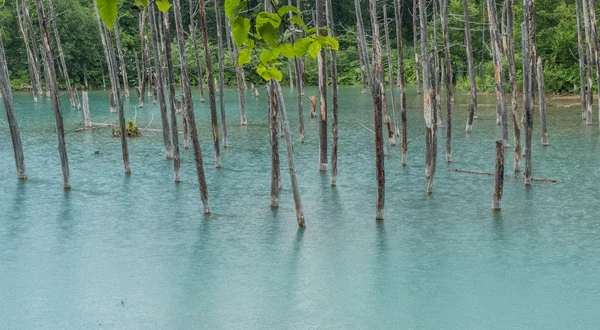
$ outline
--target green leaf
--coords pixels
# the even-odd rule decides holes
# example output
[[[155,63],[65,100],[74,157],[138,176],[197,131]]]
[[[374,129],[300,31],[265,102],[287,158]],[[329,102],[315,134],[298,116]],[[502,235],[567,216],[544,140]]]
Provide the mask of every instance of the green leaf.
[[[256,20],[256,25],[257,29],[266,24],[268,24],[272,25],[275,29],[278,28],[281,22],[281,17],[274,13],[274,14],[267,12],[262,11],[264,12],[259,13]]]
[[[305,23],[300,17],[296,16],[292,16],[291,20],[290,18],[291,23],[301,26],[304,30],[305,31],[309,30]]]
[[[271,79],[271,75],[267,68],[261,64],[257,67],[256,71],[264,80],[268,80]]]
[[[160,10],[164,13],[168,11],[168,10],[171,6],[171,5],[168,0],[155,0],[157,6],[159,10]]]
[[[317,36],[316,39],[321,45],[321,46],[326,48],[336,50],[336,52],[339,48],[339,42],[334,38],[330,36]]]
[[[250,63],[251,61],[251,53],[250,49],[243,49],[239,51],[238,64],[241,68],[244,64]]]
[[[276,35],[276,27],[275,27],[269,23],[262,25],[259,29],[257,26],[257,31],[259,35],[270,47],[274,48],[277,46]]]
[[[148,0],[135,0],[135,5],[138,7],[147,7],[148,5]]]
[[[286,6],[282,6],[277,12],[277,14],[281,17],[282,17],[289,12],[292,12],[297,14],[300,15],[302,14],[300,10],[298,10],[295,6],[291,6],[287,5]]]
[[[298,57],[303,57],[308,51],[309,47],[312,43],[314,40],[311,38],[300,38],[295,41],[295,42],[293,47],[295,56]]]
[[[247,18],[239,16],[236,16],[234,20],[231,23],[233,38],[235,44],[239,47],[245,42],[248,37],[248,34],[250,30],[250,20]]]
[[[321,43],[319,41],[315,41],[310,44],[308,51],[311,56],[311,57],[316,58],[319,52],[321,51],[322,47]]]
[[[231,19],[231,16],[235,16],[233,14],[240,2],[240,0],[225,0],[225,4],[224,5],[225,9],[225,13],[227,17]]]
[[[269,73],[271,77],[272,78],[278,81],[281,81],[283,77],[281,71],[274,67],[270,67],[268,70]]]
[[[293,45],[289,43],[285,43],[287,44],[283,44],[278,47],[281,53],[282,54],[287,58],[293,59],[295,56]]]
[[[270,64],[271,61],[275,59],[271,51],[267,50],[263,50],[259,57],[260,61],[262,65],[266,65]]]
[[[100,18],[104,21],[108,28],[112,30],[117,17],[117,12],[118,0],[98,0],[97,2]]]

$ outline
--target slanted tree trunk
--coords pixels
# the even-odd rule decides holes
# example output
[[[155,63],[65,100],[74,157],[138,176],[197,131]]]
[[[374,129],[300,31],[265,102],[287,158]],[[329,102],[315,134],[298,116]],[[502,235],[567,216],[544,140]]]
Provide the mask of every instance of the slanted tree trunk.
[[[279,109],[284,125],[285,136],[286,140],[288,165],[289,169],[293,195],[296,211],[297,222],[300,228],[306,227],[301,198],[297,181],[296,172],[294,162],[293,146],[289,124],[287,117],[286,109],[279,83],[275,80],[271,79],[271,84],[275,87],[278,100]]]
[[[332,82],[332,143],[331,166],[331,186],[336,186],[338,169],[337,165],[338,153],[338,80],[337,67],[336,50],[330,50],[330,59]],[[326,0],[326,12],[327,24],[329,28],[329,32],[330,36],[335,37],[334,32],[334,26],[332,4],[332,0]],[[282,120],[285,120],[282,115]]]
[[[531,27],[532,23],[531,15],[531,11],[533,4],[532,0],[523,0],[524,23],[522,25],[522,39],[523,69],[523,88],[525,127],[524,154],[525,158],[524,183],[526,185],[531,185],[531,149],[533,120],[533,84],[532,80],[533,76],[532,70],[531,47]]]
[[[28,70],[31,84],[34,103],[37,103],[38,93],[38,88],[39,72],[37,69],[35,60],[31,49],[29,43],[28,33],[25,26],[24,26],[18,3],[18,1],[14,2],[17,15],[17,20],[23,39],[25,46],[28,65]],[[33,40],[34,47],[35,49],[35,40]]]
[[[507,34],[505,52],[507,58],[509,69],[509,79],[511,95],[511,103],[514,144],[514,171],[516,172],[520,171],[521,149],[519,120],[518,109],[517,94],[518,94],[516,82],[517,79],[514,52],[514,23],[513,0],[506,0],[506,36]]]
[[[6,112],[7,119],[12,141],[16,168],[18,179],[27,180],[26,166],[25,165],[22,144],[20,136],[20,132],[13,104],[12,94],[10,86],[10,81],[1,32],[0,35],[0,95],[3,100]]]
[[[128,82],[127,69],[123,50],[121,45],[119,28],[117,20],[114,26],[115,39],[117,47],[119,63],[121,71],[121,75],[123,82],[123,88],[125,97],[128,98],[130,97]]]
[[[37,73],[37,78],[36,83],[37,95],[42,97],[43,93],[41,79],[42,72],[41,68],[39,50],[40,45],[36,42],[35,30],[32,23],[26,0],[22,0],[22,4],[24,27],[28,34],[29,38],[31,41],[31,47],[34,63],[35,70]],[[51,97],[48,89],[47,91],[47,97]]]
[[[490,32],[494,62],[495,80],[497,106],[500,110],[500,114],[502,131],[503,142],[505,147],[508,147],[508,137],[507,118],[504,87],[505,83],[501,50],[501,40],[497,16],[495,0],[487,0],[487,6],[488,18],[490,22]]]
[[[184,100],[185,118],[190,130],[198,181],[199,185],[201,198],[204,208],[204,214],[210,214],[210,210],[208,198],[208,192],[203,164],[201,149],[199,141],[192,101],[188,70],[187,58],[185,52],[185,46],[184,42],[182,18],[180,6],[180,0],[172,0],[175,20],[178,46],[179,51],[183,91],[182,96]],[[199,0],[201,13],[201,17],[205,18],[203,0]]]
[[[587,99],[586,95],[587,95],[585,84],[586,84],[586,54],[583,48],[583,31],[580,4],[581,0],[575,0],[576,5],[577,21],[578,45],[578,57],[580,77],[580,84],[579,88],[580,92],[580,97],[582,108],[582,120],[585,120],[587,111]]]
[[[269,106],[269,128],[271,148],[271,171],[270,208],[278,208],[279,204],[280,176],[280,167],[278,143],[278,138],[277,133],[279,124],[277,119],[278,109],[278,100],[276,90],[272,81],[272,79],[267,85],[267,91]]]
[[[295,56],[294,61],[295,74],[296,82],[297,98],[297,102],[299,122],[299,127],[300,143],[304,143],[304,126],[303,117],[302,84],[302,79],[301,75],[302,65],[301,59]],[[292,34],[292,40],[295,42],[296,39],[294,34]],[[288,5],[292,5],[292,1],[288,0]],[[298,8],[300,11],[300,1],[298,1]],[[291,23],[292,28],[295,26]]]
[[[394,88],[394,80],[393,63],[391,53],[389,33],[388,25],[387,12],[387,6],[385,3],[383,7],[384,24],[384,28],[386,47],[387,57],[389,76],[389,82],[392,100],[392,112],[394,123],[394,130],[391,136],[390,143],[392,146],[396,146],[396,135],[399,135],[398,121],[397,117],[396,100]],[[385,78],[383,81],[385,82]]]
[[[402,16],[401,12],[402,4],[401,0],[394,0],[397,45],[398,49],[398,77],[400,92],[401,121],[402,131],[401,135],[402,155],[402,166],[407,166],[407,119],[406,104],[405,81],[404,71],[403,50],[402,23]]]
[[[53,29],[55,40],[56,46],[58,53],[61,65],[63,77],[64,78],[69,96],[71,107],[75,107],[80,108],[80,104],[77,104],[77,100],[74,95],[70,80],[62,47],[56,21],[55,9],[53,5],[52,0],[47,0],[48,5],[50,13],[50,19]]]
[[[477,96],[475,75],[475,71],[472,47],[472,43],[470,25],[469,11],[468,4],[468,0],[463,0],[463,4],[465,27],[466,50],[467,58],[469,79],[470,81],[470,90],[471,102],[469,106],[466,128],[465,131],[469,134],[472,130],[473,122],[475,114],[477,110]]]
[[[209,102],[211,115],[213,142],[215,155],[215,164],[216,168],[221,168],[221,160],[218,127],[218,123],[216,106],[214,77],[213,72],[209,46],[207,28],[204,0],[198,0],[199,6],[199,16],[205,53],[206,67],[208,80],[209,94]]]
[[[544,87],[544,82],[543,69],[541,57],[538,57],[537,64],[538,88],[539,96],[540,118],[540,130],[542,145],[547,146],[549,145],[547,133],[546,116],[546,109]]]
[[[492,210],[501,210],[501,201],[503,193],[504,169],[504,150],[502,141],[496,141],[496,159],[495,182],[492,205]],[[489,2],[488,7],[489,9]]]
[[[413,0],[413,14],[412,12],[413,20],[413,44],[415,56],[415,69],[414,67],[415,72],[417,89],[417,93],[420,94],[421,93],[420,72],[419,57],[418,48],[419,50],[418,43],[418,20],[419,0]],[[468,0],[463,0],[466,1]]]
[[[592,38],[590,29],[590,23],[588,2],[594,0],[583,0],[584,28],[586,40],[586,45],[587,73],[587,77],[588,87],[586,97],[587,97],[586,106],[587,106],[586,117],[586,124],[592,124],[593,95],[593,75],[592,70],[595,64],[595,59],[593,55],[592,48]],[[532,56],[535,54],[531,54]]]
[[[436,157],[437,141],[434,109],[433,104],[435,97],[435,90],[432,88],[430,58],[428,41],[428,28],[425,1],[419,1],[421,37],[421,51],[423,58],[423,85],[424,107],[425,132],[426,150],[426,161],[425,176],[428,181],[426,193],[430,195],[433,191],[433,187],[436,167]]]
[[[437,127],[441,127],[442,122],[441,101],[441,78],[440,63],[438,45],[438,10],[437,6],[438,0],[433,0],[433,41],[433,51],[434,71],[435,69],[434,76],[433,85],[435,92],[435,100],[436,122]]]
[[[215,5],[216,25],[218,50],[219,82],[219,93],[220,109],[222,132],[223,147],[225,148],[229,147],[228,142],[226,122],[226,110],[224,98],[224,63],[223,46],[222,29],[220,7],[220,0],[215,0]]]
[[[174,172],[174,181],[177,183],[181,182],[180,167],[180,161],[179,138],[177,119],[177,108],[175,102],[176,101],[175,88],[176,82],[175,82],[172,58],[171,41],[171,36],[169,20],[169,12],[167,12],[163,14],[164,36],[163,41],[164,39],[165,48],[167,71],[168,77],[169,99],[171,126],[171,132],[173,148]]]
[[[323,173],[327,171],[327,122],[327,88],[328,84],[327,67],[327,63],[325,55],[325,49],[321,49],[318,55],[319,92],[319,107],[320,111],[319,116],[319,171]],[[324,9],[324,4],[323,0],[316,0],[316,20],[315,27],[322,27],[327,26],[323,23]],[[325,31],[321,31],[317,32],[322,36],[325,35]]]
[[[66,149],[65,136],[60,98],[57,82],[53,56],[50,48],[50,44],[47,23],[44,9],[42,4],[42,0],[36,0],[36,6],[41,37],[43,44],[43,54],[48,64],[47,68],[49,72],[49,82],[53,100],[56,125],[56,132],[58,139],[58,146],[61,165],[64,189],[70,189],[69,170],[68,158]]]
[[[164,82],[162,62],[161,47],[158,41],[158,36],[156,19],[155,6],[148,6],[148,10],[152,43],[153,47],[153,51],[156,74],[157,74],[156,81],[156,88],[158,96],[162,125],[162,132],[165,151],[165,156],[168,160],[173,158],[173,146],[171,140],[171,134],[170,130],[163,84]]]
[[[447,118],[446,119],[446,162],[448,163],[452,162],[451,139],[452,141],[452,93],[452,69],[450,49],[449,31],[448,22],[448,12],[449,0],[441,0],[441,14],[443,34],[444,44],[445,66],[446,101]]]
[[[141,12],[139,18],[139,25],[141,45],[141,53],[142,57],[141,61],[142,65],[141,74],[141,79],[137,90],[138,98],[138,106],[142,109],[144,105],[144,101],[146,90],[146,79],[148,64],[147,40],[145,34],[146,28],[146,24],[147,8],[143,8]]]
[[[105,28],[100,18],[98,10],[96,1],[94,0],[93,5],[95,11],[97,23],[98,25],[100,37],[108,69],[110,72],[110,59],[106,39],[104,28]],[[113,77],[109,73],[109,78],[111,86],[109,93],[109,104],[110,112],[116,112],[115,104],[114,99],[114,95],[116,95],[115,86],[118,85],[118,80],[117,82],[113,81]],[[103,79],[103,84],[105,84],[104,76],[104,72],[102,69]]]
[[[50,77],[49,79],[50,73],[48,68],[48,64],[44,55],[43,45],[41,44],[40,43],[39,47],[42,60],[43,64],[44,77],[46,92],[46,97],[50,98],[51,97],[51,93],[50,82],[49,83]]]

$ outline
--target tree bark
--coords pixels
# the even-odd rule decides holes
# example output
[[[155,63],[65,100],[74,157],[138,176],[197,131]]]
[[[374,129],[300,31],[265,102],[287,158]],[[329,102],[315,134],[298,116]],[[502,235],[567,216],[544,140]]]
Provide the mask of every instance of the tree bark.
[[[163,84],[165,80],[164,80],[162,63],[161,46],[158,41],[157,20],[154,6],[148,6],[148,10],[152,43],[153,49],[154,60],[156,71],[156,86],[161,116],[163,141],[165,149],[165,156],[168,160],[173,158],[173,146],[171,140],[171,135],[164,91]]]
[[[441,0],[441,14],[443,34],[444,44],[445,66],[446,101],[447,118],[446,119],[446,162],[451,164],[452,160],[451,142],[452,138],[452,98],[453,100],[452,91],[452,70],[449,35],[448,18],[448,12],[449,0]]]
[[[592,38],[590,28],[590,23],[588,1],[594,1],[592,0],[583,0],[584,28],[586,40],[586,57],[587,61],[586,65],[587,69],[587,77],[588,87],[586,95],[587,99],[586,104],[587,108],[586,113],[586,124],[592,124],[593,95],[593,75],[592,71],[595,64],[595,59],[593,55],[592,48]]]
[[[546,116],[546,109],[544,87],[544,82],[543,69],[541,57],[538,57],[537,64],[538,88],[539,96],[540,118],[540,131],[542,143],[543,146],[547,146],[549,145],[547,133]]]
[[[496,96],[497,106],[500,110],[500,115],[502,132],[502,136],[504,147],[508,147],[508,137],[507,118],[504,85],[505,87],[502,56],[501,49],[501,39],[497,16],[495,0],[487,0],[487,7],[488,17],[490,24],[490,32],[494,62],[495,80],[496,86]]]
[[[170,115],[171,123],[171,132],[173,149],[174,171],[174,180],[176,183],[181,182],[180,167],[179,133],[178,133],[176,100],[175,89],[176,82],[175,82],[172,58],[171,41],[172,43],[171,36],[168,11],[167,13],[163,14],[164,38],[163,36],[165,47],[166,61],[168,78],[169,96]]]
[[[130,97],[128,81],[127,70],[124,54],[121,43],[120,38],[120,29],[119,31],[118,20],[114,26],[115,39],[117,47],[119,63],[120,63],[121,76],[123,81],[123,88],[125,97],[128,98]]]
[[[437,4],[439,0],[433,0],[433,41],[433,50],[434,72],[434,76],[433,85],[435,92],[435,101],[436,123],[436,127],[441,127],[442,122],[441,101],[441,78],[440,63],[438,45],[438,11]]]
[[[209,205],[208,192],[203,164],[202,156],[193,108],[193,103],[191,95],[191,89],[189,81],[187,58],[185,52],[185,46],[184,42],[182,18],[180,6],[180,0],[173,0],[173,9],[176,26],[176,31],[180,60],[182,80],[185,114],[184,118],[188,124],[191,136],[198,181],[202,203],[204,208],[204,214],[211,214]],[[201,11],[201,18],[205,17],[203,5],[203,0],[199,0]]]
[[[69,170],[68,158],[66,148],[64,128],[59,91],[57,85],[54,61],[51,51],[47,23],[42,2],[42,0],[36,0],[36,6],[38,17],[38,21],[43,44],[43,54],[48,64],[47,68],[49,72],[49,82],[54,105],[54,111],[56,123],[56,133],[58,137],[58,146],[62,172],[63,184],[64,189],[70,189]]]
[[[362,46],[360,38],[357,32],[357,42],[358,46],[357,48],[359,52],[359,57],[361,73],[361,78],[362,94],[366,94],[366,80],[365,73],[366,71],[365,66],[368,65],[368,61],[364,59],[363,54]],[[357,25],[357,31],[359,30],[358,23]]]
[[[428,29],[425,0],[419,0],[421,38],[421,51],[423,58],[423,85],[424,107],[426,154],[426,161],[425,176],[428,181],[426,193],[432,194],[436,167],[436,157],[437,141],[434,109],[433,104],[435,97],[435,91],[432,87],[430,67],[430,61],[428,39]]]
[[[514,23],[513,0],[506,0],[506,31],[507,37],[506,42],[505,53],[507,58],[509,69],[509,79],[511,95],[512,123],[513,127],[514,147],[514,171],[516,172],[520,171],[521,149],[519,120],[517,96],[518,93],[516,80],[517,79],[514,50]]]
[[[10,81],[1,32],[0,35],[0,94],[4,104],[9,128],[11,136],[18,179],[27,180],[26,166],[25,166],[23,150],[20,135],[20,131],[13,104],[12,94],[10,86]]]
[[[222,132],[223,147],[226,148],[229,146],[228,142],[226,122],[226,110],[224,98],[224,63],[223,46],[222,29],[220,7],[220,0],[215,0],[216,27],[217,35],[219,76],[219,93],[220,109]]]
[[[99,30],[100,37],[104,52],[108,70],[110,71],[110,59],[107,45],[105,32],[104,30],[105,28],[100,18],[96,1],[94,0],[93,5],[95,11],[97,23]],[[113,77],[109,73],[109,78],[111,86],[109,93],[109,108],[110,112],[116,112],[114,97],[116,95],[115,86],[118,85],[118,80],[117,82],[113,81]],[[103,73],[103,84],[105,84],[104,77],[104,70]]]
[[[74,95],[70,80],[62,47],[56,21],[55,9],[53,5],[52,0],[47,0],[48,5],[50,12],[50,19],[53,29],[55,40],[56,46],[58,53],[61,65],[63,77],[64,78],[69,96],[71,107],[75,107],[80,108],[80,104],[77,104],[77,100]]]
[[[421,0],[413,0],[413,14],[412,12],[413,20],[413,44],[415,56],[415,66],[414,70],[415,70],[417,93],[420,94],[421,92],[420,72],[419,57],[418,48],[419,50],[418,43],[418,26],[419,22],[418,18],[419,2]],[[466,1],[468,0],[463,0]]]
[[[199,14],[202,34],[205,53],[207,76],[208,76],[209,98],[209,102],[211,115],[213,142],[215,155],[215,164],[216,168],[221,168],[221,160],[218,127],[218,123],[216,106],[215,93],[214,78],[210,53],[208,38],[206,18],[204,3],[204,0],[198,0],[199,4]]]
[[[145,36],[146,34],[146,20],[147,10],[145,7],[141,12],[139,18],[139,25],[141,45],[141,53],[142,57],[141,61],[142,65],[141,74],[141,79],[139,83],[138,90],[138,106],[143,109],[144,105],[144,102],[146,90],[146,79],[148,64],[147,40]]]
[[[394,0],[396,30],[396,34],[398,51],[398,78],[400,90],[401,123],[402,129],[401,138],[402,154],[402,158],[401,162],[403,167],[407,165],[407,119],[406,104],[405,81],[404,71],[403,50],[402,23],[402,16],[401,12],[402,4],[401,0]]]
[[[533,76],[532,71],[531,46],[531,15],[530,10],[533,5],[532,0],[523,0],[524,23],[522,25],[522,34],[523,74],[523,88],[525,127],[524,153],[525,159],[524,182],[525,185],[531,185],[531,149],[533,120],[533,100],[532,96],[533,92],[533,85],[532,80]]]
[[[327,114],[328,109],[327,102],[327,88],[328,84],[327,65],[325,49],[321,49],[318,55],[319,92],[319,107],[320,111],[319,116],[319,172],[326,172],[328,160],[327,159]],[[315,27],[319,28],[326,26],[323,22],[324,10],[324,4],[323,0],[316,0],[316,22]],[[317,33],[322,36],[326,34],[323,30]]]
[[[331,186],[336,186],[337,181],[338,163],[338,89],[338,81],[337,66],[336,51],[332,49],[330,52],[330,59],[332,82],[332,138],[331,171]],[[329,28],[329,32],[330,36],[335,37],[334,32],[334,26],[332,4],[332,0],[326,0],[326,12],[327,24]],[[282,115],[282,120],[285,120]]]
[[[467,54],[468,70],[470,84],[470,90],[471,102],[469,106],[466,128],[465,131],[468,133],[472,132],[472,129],[475,113],[477,110],[477,95],[476,86],[475,71],[472,47],[472,43],[470,25],[469,11],[468,4],[468,0],[463,0],[463,5],[465,25],[466,53]]]
[[[36,41],[35,30],[32,23],[26,0],[22,0],[24,27],[28,34],[31,41],[31,48],[33,56],[34,62],[35,71],[37,72],[37,79],[36,81],[37,95],[42,97],[43,93],[41,79],[42,72],[41,67],[39,49],[37,48],[42,46],[38,45]],[[48,89],[47,91],[47,97],[51,97]]]
[[[272,79],[267,85],[267,91],[269,106],[269,128],[271,148],[271,189],[270,191],[271,195],[270,208],[278,208],[279,204],[280,176],[280,167],[278,143],[278,138],[277,133],[279,124],[277,119],[278,109],[278,102],[277,93]]]
[[[197,41],[195,34],[196,29],[195,20],[195,13],[193,4],[193,0],[189,0],[189,4],[190,24],[189,28],[190,32],[190,38],[193,44],[196,63],[198,70],[198,83],[200,91],[200,101],[204,103],[204,96],[203,75],[203,71],[201,63],[201,59]]]
[[[585,120],[586,116],[587,108],[587,94],[585,85],[586,83],[586,54],[583,48],[583,31],[580,4],[581,0],[575,0],[576,5],[577,21],[578,45],[578,56],[580,79],[580,99],[582,107],[582,120]]]
[[[392,100],[392,112],[394,123],[394,129],[391,135],[391,139],[389,135],[388,137],[391,145],[394,146],[396,145],[396,135],[399,135],[399,130],[398,125],[396,104],[396,100],[394,88],[394,80],[393,63],[391,54],[391,50],[389,34],[387,14],[387,6],[385,3],[383,7],[385,41],[386,43],[386,49],[388,66],[389,76],[389,82]],[[389,114],[388,116],[387,121],[390,122]],[[383,81],[385,82],[385,77]]]
[[[496,141],[496,160],[495,181],[493,197],[492,206],[492,210],[501,210],[501,201],[503,193],[504,169],[504,150],[502,141]],[[488,8],[490,7],[488,2]]]
[[[34,103],[37,103],[38,99],[38,92],[39,72],[36,66],[36,60],[35,60],[31,49],[29,43],[28,33],[24,25],[22,16],[19,8],[18,1],[14,2],[17,15],[17,20],[23,39],[25,46],[28,65],[28,70],[31,84]],[[34,49],[35,47],[35,38],[33,41]],[[39,91],[41,92],[41,87]]]
[[[92,123],[91,118],[89,106],[88,92],[89,91],[85,90],[82,93],[82,102],[83,104],[82,109],[83,107],[84,124],[85,128],[90,128],[92,127]]]
[[[296,81],[297,101],[298,113],[299,123],[299,127],[300,143],[304,143],[304,129],[303,112],[302,89],[302,79],[301,75],[302,65],[301,59],[295,56],[294,61],[295,77]],[[296,35],[292,34],[292,39],[295,43],[295,36]],[[288,0],[288,5],[292,5],[292,1]],[[300,10],[300,6],[299,0],[297,8]],[[295,26],[291,23],[292,28]]]
[[[243,68],[237,65],[239,56],[239,50],[236,44],[234,42],[232,46],[234,54],[234,59],[236,74],[237,86],[238,98],[240,106],[240,121],[242,126],[246,126],[247,122],[245,104],[245,98],[244,79]],[[231,29],[227,29],[232,39],[233,38]]]
[[[593,44],[594,50],[593,54],[596,67],[596,77],[598,89],[598,95],[597,93],[598,100],[599,122],[600,124],[600,48],[598,32],[598,28],[595,11],[595,7],[594,0],[588,0],[590,5],[589,11],[591,31],[591,36],[593,40]],[[543,84],[543,81],[538,80],[538,84]]]

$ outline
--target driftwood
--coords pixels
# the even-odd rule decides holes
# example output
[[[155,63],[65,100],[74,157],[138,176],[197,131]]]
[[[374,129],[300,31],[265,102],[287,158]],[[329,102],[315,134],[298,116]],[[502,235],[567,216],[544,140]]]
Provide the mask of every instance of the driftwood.
[[[448,169],[449,172],[456,172],[460,173],[477,174],[482,175],[495,176],[495,173],[487,172],[476,171],[457,169]],[[557,183],[557,181],[552,179],[542,178],[531,178],[531,181],[539,182],[552,183]],[[510,175],[505,175],[504,178],[519,179],[524,179],[524,176]]]

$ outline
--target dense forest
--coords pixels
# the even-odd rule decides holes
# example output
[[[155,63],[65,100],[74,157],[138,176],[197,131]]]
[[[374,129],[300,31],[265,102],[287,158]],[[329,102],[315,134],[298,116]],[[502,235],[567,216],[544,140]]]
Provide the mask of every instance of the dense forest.
[[[578,63],[576,5],[574,0],[537,0],[536,5],[536,39],[537,53],[544,61],[545,88],[550,91],[564,93],[570,92],[580,85]],[[101,88],[108,85],[108,75],[92,1],[86,0],[54,0],[53,4],[58,32],[60,36],[69,76],[73,84],[81,90],[86,84],[90,88]],[[30,1],[13,0],[3,2],[0,12],[0,28],[2,32],[12,87],[17,90],[31,89],[26,50],[18,21],[17,10],[23,15],[23,4],[29,6],[29,13],[33,26],[37,27],[37,16],[34,3]],[[340,44],[337,54],[338,80],[341,85],[356,85],[361,83],[360,62],[357,46],[356,18],[353,0],[333,0],[334,32]],[[494,90],[494,69],[485,0],[469,1],[469,9],[477,86],[478,90]],[[120,1],[118,23],[121,45],[130,86],[134,86],[136,79],[136,55],[141,58],[141,44],[139,30],[139,9],[133,5],[133,1]],[[463,0],[450,0],[449,5],[449,34],[454,82],[459,90],[468,90],[469,86],[465,40]],[[416,81],[413,42],[412,0],[402,0],[401,27],[406,82],[413,85]],[[211,54],[216,62],[218,48],[214,1],[206,3],[206,13]],[[197,63],[194,54],[194,44],[188,33],[185,45],[192,85],[198,85]],[[394,24],[394,8],[391,1],[387,7],[388,28],[392,58],[397,56],[396,30]],[[317,61],[309,57],[305,61],[305,84],[316,85],[318,81]],[[232,56],[224,56],[224,83],[231,86],[236,84],[236,71]],[[315,15],[315,1],[301,1],[301,8],[307,25],[311,25]],[[262,81],[255,71],[255,64],[249,63],[245,68],[246,78],[249,83],[258,83]],[[187,28],[190,24],[189,8],[190,2],[182,1],[181,6],[183,26]],[[179,79],[179,60],[177,42],[172,43],[175,78]],[[516,47],[517,86],[522,86],[520,47]],[[514,11],[514,17],[522,17],[522,3],[516,1]],[[520,24],[516,23],[514,34],[518,46],[521,34]],[[225,14],[221,11],[223,19],[219,20],[224,32],[226,25]],[[368,3],[362,0],[363,13],[368,13]],[[498,16],[503,15],[502,4],[498,2]],[[443,39],[439,38],[439,53],[443,48]],[[366,34],[371,35],[369,24],[365,24]],[[379,17],[383,32],[383,14],[379,12]],[[201,45],[201,35],[196,32],[197,43]],[[283,72],[285,82],[289,76],[287,68]],[[65,82],[59,76],[59,82],[64,89]],[[147,33],[151,49],[150,31],[147,26]],[[205,65],[204,56],[200,56],[201,66]],[[39,31],[34,32],[39,43]],[[432,35],[433,21],[428,32]],[[232,51],[230,43],[225,52]],[[385,71],[389,62],[384,61]],[[392,65],[397,66],[397,61],[391,61]],[[440,36],[442,26],[438,24]]]

